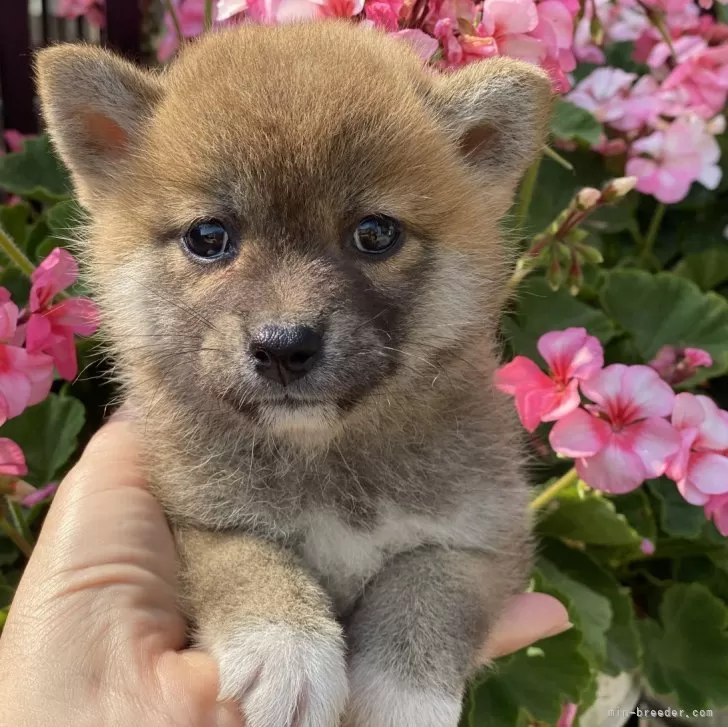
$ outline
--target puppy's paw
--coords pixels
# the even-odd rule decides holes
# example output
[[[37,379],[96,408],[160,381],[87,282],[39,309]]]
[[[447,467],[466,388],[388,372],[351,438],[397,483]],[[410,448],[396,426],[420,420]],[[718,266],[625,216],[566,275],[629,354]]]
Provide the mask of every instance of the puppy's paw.
[[[350,695],[347,711],[341,727],[458,727],[462,705],[461,695],[451,695],[446,691],[428,687],[419,687],[404,683],[400,678],[361,664],[352,666],[349,679]]]
[[[220,697],[237,699],[244,714],[246,727],[337,727],[347,699],[348,685],[342,636],[336,625],[330,624],[319,630],[298,629],[288,625],[268,623],[250,627],[235,634],[233,638],[220,641],[210,649],[218,661],[220,676]]]

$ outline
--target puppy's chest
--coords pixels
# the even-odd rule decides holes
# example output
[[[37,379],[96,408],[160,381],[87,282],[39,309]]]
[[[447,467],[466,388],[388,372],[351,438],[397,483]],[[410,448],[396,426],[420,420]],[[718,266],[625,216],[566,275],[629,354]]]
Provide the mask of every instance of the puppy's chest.
[[[318,579],[331,596],[338,614],[343,614],[350,608],[361,593],[364,586],[389,560],[399,554],[427,544],[449,546],[454,545],[458,539],[458,516],[446,519],[425,515],[408,514],[394,507],[382,506],[372,526],[364,528],[349,524],[333,511],[321,511],[306,515],[301,521],[298,541],[294,549],[305,565]]]

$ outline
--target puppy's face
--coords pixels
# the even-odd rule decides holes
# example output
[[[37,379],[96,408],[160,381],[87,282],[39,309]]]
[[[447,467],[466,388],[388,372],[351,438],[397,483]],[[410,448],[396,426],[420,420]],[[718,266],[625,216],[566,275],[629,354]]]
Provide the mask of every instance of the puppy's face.
[[[351,25],[333,22],[274,28],[245,27],[210,36],[191,46],[163,76],[144,73],[97,49],[63,46],[42,52],[39,62],[40,92],[51,133],[93,218],[88,253],[90,271],[106,313],[107,326],[124,365],[135,368],[188,406],[219,407],[276,430],[337,427],[353,409],[397,386],[417,385],[436,370],[435,361],[471,345],[497,307],[502,269],[495,225],[508,206],[517,180],[542,142],[549,97],[548,83],[539,71],[514,61],[498,60],[440,79],[429,74],[402,42]]]

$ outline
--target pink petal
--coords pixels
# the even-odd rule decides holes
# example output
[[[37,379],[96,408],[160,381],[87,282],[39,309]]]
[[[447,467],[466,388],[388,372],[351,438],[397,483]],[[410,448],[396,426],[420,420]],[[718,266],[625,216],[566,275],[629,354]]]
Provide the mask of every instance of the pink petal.
[[[491,15],[496,26],[496,31],[498,35],[526,33],[535,29],[538,23],[538,15],[535,3],[531,0],[485,0],[483,7]]]
[[[537,345],[539,352],[560,381],[566,381],[571,378],[586,379],[597,373],[603,365],[603,352],[600,342],[594,336],[589,336],[585,328],[570,328],[563,331],[553,331],[545,334],[540,337]]]
[[[717,407],[714,401],[708,397],[701,395],[694,397],[702,408],[704,415],[704,420],[699,426],[699,435],[695,443],[696,448],[706,449],[719,451],[728,449],[728,415]]]
[[[0,392],[4,397],[7,404],[7,411],[8,419],[17,416],[28,406],[31,389],[29,378],[24,372],[27,362],[27,354],[25,350],[16,347],[5,345],[0,345],[0,359],[2,366],[0,373]]]
[[[45,500],[54,494],[58,488],[59,484],[57,483],[51,483],[24,497],[20,502],[24,507],[31,507]]]
[[[638,456],[648,477],[656,477],[665,473],[669,459],[678,452],[681,444],[680,436],[677,431],[667,420],[655,417],[643,420],[626,427],[619,433],[615,434],[616,438]]]
[[[72,255],[62,248],[55,248],[41,263],[33,273],[31,277],[32,284],[30,299],[31,311],[35,312],[48,305],[56,294],[64,290],[74,283],[78,276],[78,266]]]
[[[53,382],[53,361],[51,357],[42,353],[29,353],[27,356],[27,363],[24,370],[30,382],[31,387],[28,405],[30,406],[41,402],[48,396]]]
[[[563,705],[561,713],[555,727],[572,727],[578,710],[578,705],[573,703],[567,703]]]
[[[497,370],[494,377],[495,386],[501,391],[507,394],[514,395],[519,391],[523,391],[538,388],[548,389],[554,386],[550,378],[531,360],[523,356],[516,356],[512,361]]]
[[[581,401],[578,389],[578,381],[575,379],[570,381],[566,388],[560,391],[555,389],[552,392],[552,400],[549,406],[541,416],[541,421],[546,422],[557,421],[577,409]]]
[[[671,420],[673,425],[678,429],[684,429],[688,428],[695,429],[699,428],[705,420],[705,413],[702,405],[695,395],[688,392],[684,392],[676,395]]]
[[[53,333],[51,323],[43,314],[37,313],[31,315],[26,328],[26,346],[29,352],[34,352],[42,351],[50,345]]]
[[[418,29],[406,29],[393,33],[392,35],[410,44],[422,60],[426,62],[432,57],[439,47],[438,41],[422,31]]]
[[[687,503],[694,505],[699,506],[705,505],[710,500],[709,496],[697,489],[687,480],[687,479],[683,479],[676,482],[678,490]]]
[[[529,432],[533,432],[542,420],[543,415],[548,412],[554,407],[557,393],[552,382],[550,389],[543,389],[539,388],[520,390],[516,393],[516,408],[520,419],[525,429]]]
[[[622,445],[616,438],[612,437],[608,443],[596,455],[576,460],[576,470],[582,480],[595,489],[614,494],[622,494],[633,490],[640,486],[647,476],[642,467],[642,461],[638,455]]]
[[[552,447],[558,453],[568,457],[592,457],[610,442],[611,430],[608,424],[597,417],[591,415],[583,409],[579,408],[556,422],[549,435],[549,440]]]
[[[693,488],[706,495],[718,495],[728,493],[728,457],[712,452],[692,453],[689,461],[687,477],[688,484]]]
[[[20,447],[14,442],[7,438],[0,438],[0,472],[7,475],[20,476],[27,474],[27,467],[24,455]]]
[[[692,446],[700,431],[695,427],[683,428],[678,430],[681,439],[680,446],[677,452],[670,458],[666,471],[667,476],[677,482],[683,479],[686,475]]]
[[[675,395],[670,386],[663,381],[654,369],[643,365],[629,366],[621,364],[613,364],[580,385],[582,392],[599,406],[603,411],[608,412],[612,421],[628,424],[643,418],[669,416],[672,410]]]
[[[54,345],[47,351],[51,356],[60,376],[67,381],[72,381],[76,376],[78,371],[75,342],[72,334],[70,332],[63,335],[56,335]]]
[[[8,342],[12,340],[15,334],[19,312],[17,307],[12,301],[8,300],[0,303],[0,341]]]
[[[706,517],[711,518],[719,532],[723,535],[728,537],[728,495],[720,495],[711,497],[705,508]]]
[[[91,335],[98,329],[99,309],[94,302],[87,298],[79,297],[73,297],[62,301],[48,310],[46,316],[51,319],[51,324],[55,330],[60,326],[68,329],[78,335]]]
[[[0,426],[6,422],[9,417],[9,406],[3,394],[0,391]]]
[[[711,356],[708,352],[701,349],[693,348],[685,348],[684,354],[688,364],[691,368],[706,367],[711,367],[713,362]]]

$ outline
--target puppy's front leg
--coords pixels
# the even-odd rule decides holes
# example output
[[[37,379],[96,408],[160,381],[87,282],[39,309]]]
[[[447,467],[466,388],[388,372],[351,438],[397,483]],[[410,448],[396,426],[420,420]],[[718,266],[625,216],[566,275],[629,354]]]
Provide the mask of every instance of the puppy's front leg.
[[[246,727],[337,727],[347,698],[347,682],[343,640],[340,627],[331,615],[326,594],[296,563],[291,555],[271,544],[243,534],[211,533],[194,530],[183,530],[176,533],[180,552],[183,604],[195,627],[197,644],[213,655],[219,664],[221,697],[238,699],[244,713]]]
[[[458,727],[465,684],[474,670],[476,655],[507,598],[525,585],[527,558],[506,562],[480,552],[434,548],[421,549],[395,557],[368,585],[352,616],[348,629],[351,655],[349,676],[350,698],[344,727]]]

